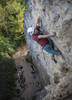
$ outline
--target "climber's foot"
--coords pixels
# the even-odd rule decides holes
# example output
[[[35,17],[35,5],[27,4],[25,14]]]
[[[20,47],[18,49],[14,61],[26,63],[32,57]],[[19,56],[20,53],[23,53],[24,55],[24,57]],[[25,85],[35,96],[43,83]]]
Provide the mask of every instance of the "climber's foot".
[[[58,63],[57,62],[55,58],[53,54],[52,56],[52,61],[53,59],[54,63]]]
[[[58,50],[59,54],[58,52],[58,55],[62,55],[62,53],[57,47],[56,50]]]
[[[57,60],[55,58],[51,60],[55,61],[53,62],[56,63],[57,63]]]
[[[61,53],[60,49],[58,55],[62,55],[62,51]]]

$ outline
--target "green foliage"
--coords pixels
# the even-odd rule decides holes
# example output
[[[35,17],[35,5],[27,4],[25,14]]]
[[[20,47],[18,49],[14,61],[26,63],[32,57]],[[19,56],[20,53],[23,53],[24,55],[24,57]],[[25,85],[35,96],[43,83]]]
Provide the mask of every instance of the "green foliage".
[[[0,55],[1,53],[1,52],[8,53],[8,54],[12,54],[14,51],[13,46],[14,48],[14,45],[10,43],[9,39],[2,36],[0,36]]]
[[[24,2],[22,5],[23,0],[18,1],[20,0],[15,0],[12,2],[10,1],[5,4],[7,4],[3,9],[1,5],[0,7],[0,12],[1,10],[0,15],[0,19],[1,17],[0,22],[0,27],[1,31],[0,34],[4,36],[4,37],[8,37],[10,40],[12,42],[16,44],[15,47],[17,44],[17,47],[19,43],[19,45],[25,41],[24,37],[23,26],[23,15],[26,8],[26,4]]]
[[[11,58],[13,57],[11,56],[14,51],[16,47],[23,45],[25,42],[23,28],[23,14],[27,6],[24,2],[24,0],[0,0],[0,100],[9,100],[13,97],[14,89],[14,65],[15,67],[14,62],[15,61]]]

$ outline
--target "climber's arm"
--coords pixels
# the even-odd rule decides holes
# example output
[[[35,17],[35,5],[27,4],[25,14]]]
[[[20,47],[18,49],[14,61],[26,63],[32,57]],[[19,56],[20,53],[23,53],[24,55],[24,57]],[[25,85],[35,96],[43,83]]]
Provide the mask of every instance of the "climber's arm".
[[[39,39],[43,38],[54,37],[56,36],[56,33],[54,32],[46,35],[39,35],[38,37]]]
[[[37,19],[37,21],[35,29],[40,30],[40,19],[41,21],[40,15]]]
[[[40,23],[40,19],[41,21],[40,15],[37,20],[37,24],[39,25]]]

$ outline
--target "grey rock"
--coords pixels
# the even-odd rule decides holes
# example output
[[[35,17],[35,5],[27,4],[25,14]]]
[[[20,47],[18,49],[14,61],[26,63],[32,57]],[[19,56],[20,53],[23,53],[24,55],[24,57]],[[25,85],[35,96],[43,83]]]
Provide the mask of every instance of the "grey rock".
[[[29,49],[32,56],[33,62],[38,68],[40,75],[42,79],[43,86],[47,88],[46,91],[48,91],[50,90],[50,93],[48,92],[44,96],[41,92],[37,95],[37,99],[35,100],[72,100],[72,85],[71,87],[72,79],[72,1],[70,0],[29,0],[29,1],[27,0],[28,5],[28,9],[27,10],[24,14],[24,33],[26,39],[27,45]],[[51,59],[51,54],[48,53],[43,51],[41,46],[34,41],[27,33],[27,28],[31,26],[33,26],[35,27],[37,19],[37,17],[40,15],[42,15],[42,29],[46,31],[47,35],[50,32],[56,32],[56,34],[58,38],[52,38],[53,41],[56,47],[58,47],[61,51],[63,55],[64,56],[55,56],[56,61],[57,59],[57,64],[54,63]],[[56,75],[53,73],[57,73]]]

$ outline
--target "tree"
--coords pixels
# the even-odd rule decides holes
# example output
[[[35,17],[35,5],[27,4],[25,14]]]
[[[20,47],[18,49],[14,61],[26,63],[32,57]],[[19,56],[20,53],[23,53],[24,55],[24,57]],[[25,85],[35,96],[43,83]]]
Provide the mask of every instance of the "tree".
[[[23,32],[24,34],[23,29],[23,14],[26,8],[26,5],[23,0],[0,0],[0,75],[1,73],[0,78],[0,91],[1,89],[0,94],[0,100],[10,100],[13,95],[14,89],[13,91],[14,85],[14,62],[11,56],[14,51],[14,50],[17,46],[21,45],[22,42],[23,44],[25,39],[24,38]]]

